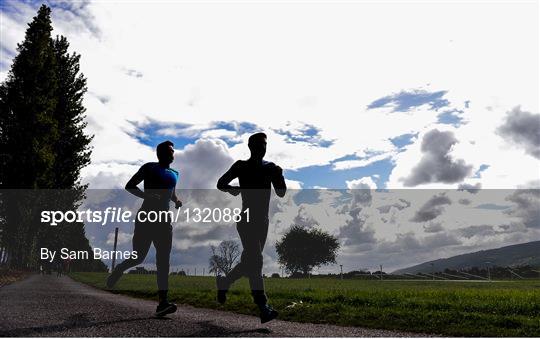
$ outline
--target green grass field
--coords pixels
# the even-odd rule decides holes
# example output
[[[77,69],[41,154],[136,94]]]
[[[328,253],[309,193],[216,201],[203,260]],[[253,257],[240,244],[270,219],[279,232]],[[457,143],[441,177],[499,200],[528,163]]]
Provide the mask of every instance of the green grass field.
[[[265,282],[271,305],[280,312],[280,319],[302,322],[323,323],[428,333],[450,336],[519,336],[540,337],[540,280],[497,282],[403,281],[340,280],[327,278],[293,279],[267,278]],[[256,315],[258,309],[252,304],[247,280],[243,279],[235,284],[228,294],[228,302],[222,306],[215,302],[214,278],[210,277],[191,277],[170,276],[170,296],[175,302],[200,307],[220,309]],[[156,275],[124,275],[116,287],[116,292],[142,298],[157,299]],[[71,273],[74,279],[99,288],[105,288],[106,273]]]

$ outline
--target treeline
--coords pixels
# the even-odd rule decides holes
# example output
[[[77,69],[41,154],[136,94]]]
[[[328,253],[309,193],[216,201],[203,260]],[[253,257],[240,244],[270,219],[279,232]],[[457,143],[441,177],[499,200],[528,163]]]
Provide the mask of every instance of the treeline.
[[[83,198],[86,187],[80,183],[80,170],[90,163],[91,150],[89,145],[92,137],[85,134],[85,109],[82,102],[86,89],[86,78],[79,71],[79,55],[68,52],[69,44],[64,36],[52,37],[51,10],[43,4],[27,28],[24,41],[17,46],[18,55],[14,59],[7,78],[0,86],[0,264],[17,269],[33,269],[39,267],[40,247],[56,250],[64,247],[74,250],[92,250],[85,235],[83,224],[60,225],[53,227],[40,223],[40,210],[76,210]],[[101,261],[88,260],[72,262],[72,270],[102,270],[107,268]]]

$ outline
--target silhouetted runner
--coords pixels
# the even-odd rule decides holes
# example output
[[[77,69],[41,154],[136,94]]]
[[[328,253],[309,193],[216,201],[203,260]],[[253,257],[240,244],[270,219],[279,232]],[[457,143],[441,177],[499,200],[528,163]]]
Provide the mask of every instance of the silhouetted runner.
[[[287,189],[281,168],[273,163],[263,160],[266,152],[267,136],[263,133],[257,133],[249,137],[248,146],[251,152],[250,158],[245,161],[240,160],[234,163],[230,169],[220,178],[217,184],[218,189],[236,196],[241,193],[242,201],[242,211],[249,209],[249,221],[246,213],[241,213],[242,219],[236,224],[243,248],[240,261],[226,277],[217,276],[217,301],[223,304],[226,300],[226,294],[231,285],[242,276],[248,277],[253,298],[260,310],[260,317],[262,324],[277,317],[278,313],[267,304],[267,297],[264,290],[264,284],[262,275],[263,259],[262,253],[268,232],[268,219],[269,203],[271,192],[271,185],[273,185],[276,193],[279,197],[283,197]],[[231,186],[229,183],[238,177],[239,186]]]
[[[137,258],[129,258],[118,265],[107,279],[107,287],[112,289],[125,270],[142,263],[153,243],[156,250],[157,279],[159,303],[156,310],[156,316],[162,316],[176,311],[177,306],[167,300],[168,288],[169,262],[172,243],[172,226],[169,220],[159,220],[155,222],[141,222],[137,216],[132,242],[134,250],[137,254]],[[158,163],[152,162],[144,164],[125,186],[126,190],[138,197],[144,199],[143,203],[137,214],[152,212],[169,211],[169,201],[174,202],[177,209],[183,205],[175,193],[175,187],[179,176],[178,172],[170,167],[174,157],[173,142],[165,141],[157,146]],[[136,186],[144,181],[144,192]]]

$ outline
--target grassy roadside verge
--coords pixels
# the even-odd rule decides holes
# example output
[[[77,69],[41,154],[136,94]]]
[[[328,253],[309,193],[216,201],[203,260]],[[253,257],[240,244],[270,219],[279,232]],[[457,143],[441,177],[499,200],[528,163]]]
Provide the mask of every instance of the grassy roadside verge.
[[[265,280],[270,302],[280,313],[280,319],[300,322],[323,323],[438,334],[450,336],[540,337],[540,281],[487,282],[373,281],[326,279],[322,278],[302,279],[287,279],[271,278]],[[241,280],[229,291],[227,303],[222,306],[215,302],[214,278],[208,277],[191,277],[170,276],[170,293],[172,300],[184,304],[256,315],[257,311],[251,300],[247,280]],[[117,286],[115,292],[142,298],[157,299],[155,275],[124,275]],[[71,273],[74,279],[98,288],[105,288],[106,273]]]

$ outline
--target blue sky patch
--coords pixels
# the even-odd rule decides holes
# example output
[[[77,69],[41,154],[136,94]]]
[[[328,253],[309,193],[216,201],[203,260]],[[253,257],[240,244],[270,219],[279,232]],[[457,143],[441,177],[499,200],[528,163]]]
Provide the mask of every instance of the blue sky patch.
[[[287,179],[301,181],[304,188],[313,188],[317,186],[336,189],[340,189],[347,188],[346,181],[350,181],[374,175],[378,175],[378,177],[372,177],[378,188],[384,188],[389,178],[391,172],[395,165],[391,159],[385,159],[370,164],[366,166],[342,170],[333,170],[333,164],[316,166],[310,166],[294,170],[285,170]]]
[[[142,144],[155,148],[160,143],[166,140],[173,142],[175,149],[179,150],[184,148],[187,145],[195,142],[199,137],[195,135],[191,136],[187,133],[182,133],[182,131],[186,131],[192,125],[180,123],[163,123],[155,121],[151,121],[150,123],[142,125],[132,122],[132,123],[136,129],[136,132],[128,134]],[[158,132],[164,128],[169,128],[178,131],[178,134],[174,136],[164,135]]]
[[[350,154],[333,160],[332,163],[338,162],[341,161],[358,160],[359,160],[359,157],[355,154]]]
[[[84,9],[90,2],[88,1],[75,1],[41,0],[23,0],[22,3],[26,3],[33,7],[37,11],[42,4],[45,4],[53,10],[55,9],[59,9],[70,12],[73,14],[78,15],[80,11]],[[9,3],[14,1],[5,1]]]
[[[320,202],[320,190],[316,189],[302,189],[296,194],[295,194],[293,199],[295,203],[295,204],[299,205],[303,203],[308,204],[314,204]]]
[[[480,167],[475,173],[473,177],[475,178],[479,178],[481,177],[481,173],[490,167],[490,166],[486,164],[482,164]]]
[[[230,131],[234,131],[238,133],[239,134],[251,133],[255,133],[261,131],[261,128],[255,124],[247,122],[239,122],[233,121],[229,122],[221,121],[222,122],[218,122],[213,125],[213,129],[224,129]]]
[[[307,143],[314,146],[324,147],[326,148],[332,145],[334,142],[333,140],[329,140],[323,139],[321,135],[320,136],[321,129],[309,124],[304,124],[302,127],[288,130],[280,129],[273,129],[273,131],[277,133],[286,137],[285,141],[288,143]],[[287,124],[288,126],[291,124]]]
[[[21,14],[23,13],[21,9],[17,6],[17,2],[15,1],[4,1],[0,2],[0,12],[7,14],[10,13],[14,13]],[[36,2],[30,2],[31,4]]]
[[[390,140],[396,147],[400,149],[404,147],[413,143],[413,139],[418,136],[418,133],[412,134],[414,133],[407,133],[409,134],[404,134],[390,139]]]
[[[161,142],[168,140],[173,142],[177,150],[182,149],[189,144],[194,144],[201,136],[204,131],[219,130],[219,129],[236,132],[236,136],[248,133],[254,133],[261,130],[257,125],[251,123],[231,121],[230,122],[220,121],[211,123],[207,128],[196,128],[193,124],[159,122],[152,119],[149,123],[141,124],[135,122],[131,122],[136,129],[136,132],[128,134],[139,142],[150,147],[154,147]],[[223,140],[230,148],[241,141],[237,140],[226,136],[221,136],[219,139]],[[160,132],[164,129],[169,129],[174,132],[174,135],[164,135]]]
[[[415,90],[411,91],[403,91],[399,93],[390,95],[376,100],[366,107],[369,109],[384,107],[393,107],[393,112],[407,112],[413,108],[428,104],[431,109],[437,110],[441,108],[449,106],[450,102],[442,97],[448,92],[446,91],[429,92],[422,90]]]
[[[458,127],[463,124],[462,121],[463,119],[458,115],[464,111],[454,110],[449,110],[451,111],[446,111],[442,113],[437,116],[438,120],[437,122],[441,124],[446,124],[451,125],[455,127]]]

